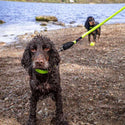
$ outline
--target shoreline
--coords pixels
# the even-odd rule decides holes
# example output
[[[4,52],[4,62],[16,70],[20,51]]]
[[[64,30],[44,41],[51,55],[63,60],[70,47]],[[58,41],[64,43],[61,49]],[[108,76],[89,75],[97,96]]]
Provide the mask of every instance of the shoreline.
[[[85,33],[87,32],[85,28],[82,24],[77,25],[79,26],[72,26],[72,25],[68,27],[60,28],[56,29],[44,30],[46,31],[42,30],[39,31],[35,30],[33,31],[35,32],[25,32],[24,34],[18,35],[12,34],[14,35],[15,37],[13,41],[11,42],[0,41],[0,47],[4,46],[5,44],[5,46],[10,44],[17,43],[19,41],[25,41],[25,39],[28,39],[28,41],[34,37],[35,35],[40,34],[46,35],[49,36],[47,35],[48,33],[51,34],[51,32],[55,32],[56,34],[56,30],[57,31],[61,32],[59,31],[63,30],[61,31],[65,30],[65,31],[69,29],[71,29],[75,30],[76,28],[76,30],[79,29],[83,29],[83,33],[79,36],[77,37],[79,37]],[[116,23],[114,24],[105,24],[100,27],[105,26],[114,26],[117,25],[115,26],[119,25],[123,25],[124,27],[125,23]]]
[[[89,125],[123,125],[125,122],[124,110],[125,108],[125,83],[124,85],[125,77],[125,29],[125,24],[106,24],[101,27],[102,31],[100,41],[96,43],[94,47],[89,46],[88,40],[87,36],[76,44],[71,48],[65,51],[59,53],[61,57],[60,70],[61,80],[62,92],[64,107],[64,113],[68,120],[70,125],[88,124]],[[29,106],[30,88],[28,82],[28,76],[25,70],[21,66],[20,62],[25,48],[30,39],[39,33],[29,35],[27,34],[19,39],[19,41],[9,45],[1,46],[0,49],[0,79],[1,83],[0,90],[0,112],[1,110],[0,119],[0,124],[4,124],[8,121],[13,124],[20,125],[25,124],[28,118]],[[62,45],[62,44],[76,39],[86,32],[86,29],[83,27],[74,27],[72,28],[62,29],[44,32],[40,33],[50,38],[54,43],[58,50]],[[38,124],[49,125],[50,122],[53,116],[54,103],[51,99],[47,99],[43,101],[39,101],[38,106],[37,112]],[[47,116],[44,116],[46,112]]]

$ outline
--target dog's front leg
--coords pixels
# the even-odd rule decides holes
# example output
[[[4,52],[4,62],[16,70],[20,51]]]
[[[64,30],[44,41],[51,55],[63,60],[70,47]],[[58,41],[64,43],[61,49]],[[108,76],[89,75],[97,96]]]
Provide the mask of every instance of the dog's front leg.
[[[93,35],[93,39],[95,43],[96,41],[96,32],[94,30]]]
[[[56,107],[56,116],[59,120],[60,119],[63,117],[63,111],[62,107],[63,109],[62,99],[61,92],[57,92],[55,95]]]
[[[98,41],[99,43],[101,32],[101,28],[98,28],[97,31],[98,37]]]
[[[89,45],[91,41],[91,40],[90,36],[91,38],[91,34],[89,34],[88,37]]]
[[[27,125],[36,125],[36,111],[37,103],[38,99],[32,94],[30,100],[30,113],[29,111],[30,115],[29,113],[29,119],[27,123]]]
[[[52,123],[56,124],[57,125],[68,125],[68,122],[64,120],[63,111],[63,106],[62,99],[61,90],[60,90],[56,93],[55,93],[54,97],[55,96],[56,110],[56,117],[52,119]]]

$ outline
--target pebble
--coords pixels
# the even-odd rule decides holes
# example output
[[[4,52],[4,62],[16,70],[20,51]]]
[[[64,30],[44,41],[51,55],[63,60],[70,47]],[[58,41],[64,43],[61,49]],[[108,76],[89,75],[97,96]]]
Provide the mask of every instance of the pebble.
[[[7,97],[3,100],[8,101],[10,99]]]
[[[6,45],[6,43],[2,41],[0,41],[0,46]]]
[[[40,115],[44,112],[41,110],[37,112],[39,113],[38,114]]]
[[[39,32],[35,30],[34,33],[35,34],[39,34]]]
[[[53,22],[53,24],[63,26],[65,26],[65,23],[59,22]]]
[[[81,24],[77,25],[77,27],[84,27],[82,26],[84,25]]]
[[[29,113],[27,112],[25,112],[24,115],[29,115]]]
[[[76,21],[71,21],[70,24],[72,24],[76,23]]]
[[[43,22],[39,25],[43,26],[47,26],[49,24],[47,22]]]
[[[47,31],[48,30],[46,26],[44,29],[44,31]]]
[[[22,108],[22,107],[21,103],[19,106],[18,104],[18,108]]]

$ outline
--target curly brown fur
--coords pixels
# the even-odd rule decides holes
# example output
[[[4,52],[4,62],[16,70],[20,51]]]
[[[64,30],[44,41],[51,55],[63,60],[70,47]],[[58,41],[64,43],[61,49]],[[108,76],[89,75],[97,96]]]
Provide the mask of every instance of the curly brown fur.
[[[95,19],[91,16],[89,16],[86,21],[85,23],[85,27],[88,31],[92,29],[94,27],[99,24],[99,23],[95,21]],[[93,41],[91,42],[96,42],[96,37],[98,34],[98,40],[99,40],[101,33],[101,27],[100,27],[88,35],[88,40],[90,44],[91,40],[91,34],[93,37]]]
[[[56,115],[53,119],[52,122],[54,121],[56,125],[68,125],[68,121],[64,121],[63,114],[63,109],[61,91],[60,80],[59,67],[60,57],[57,51],[54,46],[53,42],[49,39],[45,37],[39,35],[39,36],[34,37],[27,46],[24,52],[21,62],[22,66],[28,71],[30,78],[30,86],[32,94],[31,93],[30,104],[30,110],[29,119],[27,123],[27,125],[36,125],[36,109],[37,103],[39,99],[47,97],[51,95],[52,99],[55,101],[56,105]],[[48,73],[46,74],[41,74],[35,71],[37,70],[34,69],[48,70]]]

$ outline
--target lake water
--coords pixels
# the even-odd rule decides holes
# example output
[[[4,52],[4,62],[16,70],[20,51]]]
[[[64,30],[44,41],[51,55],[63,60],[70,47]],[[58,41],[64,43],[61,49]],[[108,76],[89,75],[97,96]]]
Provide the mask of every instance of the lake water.
[[[125,6],[125,4],[68,4],[62,3],[64,4],[54,3],[40,3],[20,2],[16,2],[4,1],[0,1],[0,20],[3,20],[7,23],[1,24],[0,25],[0,43],[1,41],[6,42],[10,42],[14,41],[14,38],[18,35],[27,33],[34,32],[34,30],[38,30],[39,31],[44,29],[45,28],[40,26],[40,22],[35,21],[35,17],[41,15],[50,15],[55,16],[59,19],[57,20],[63,22],[67,25],[72,21],[73,21],[77,22],[73,25],[82,24],[84,25],[85,21],[88,16],[93,16],[95,19],[96,20],[100,22],[104,20],[118,10],[124,6]],[[107,22],[107,24],[120,23],[125,23],[125,10]],[[63,28],[65,28],[64,27],[53,25],[48,25],[48,30]]]

